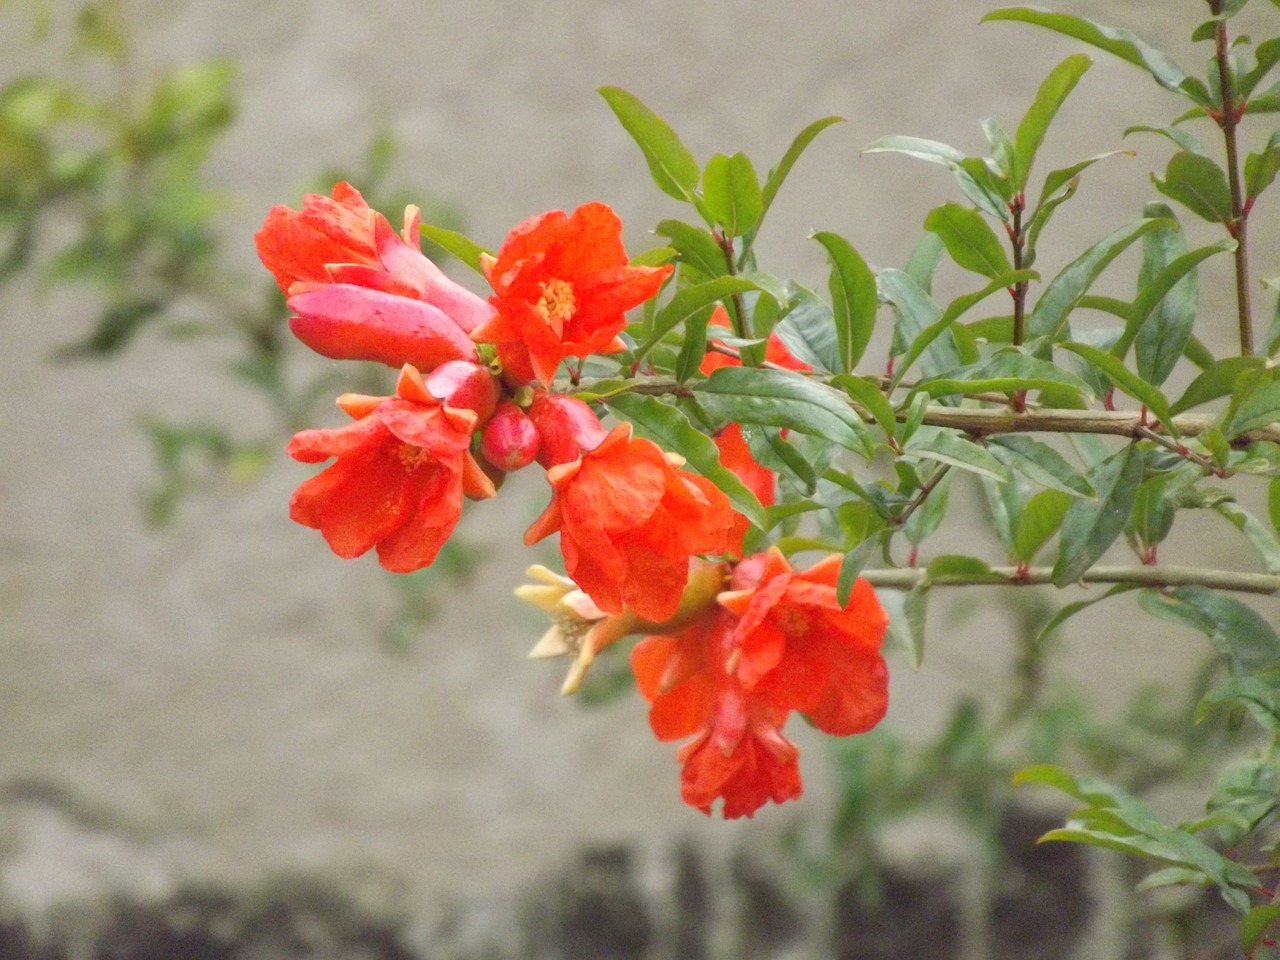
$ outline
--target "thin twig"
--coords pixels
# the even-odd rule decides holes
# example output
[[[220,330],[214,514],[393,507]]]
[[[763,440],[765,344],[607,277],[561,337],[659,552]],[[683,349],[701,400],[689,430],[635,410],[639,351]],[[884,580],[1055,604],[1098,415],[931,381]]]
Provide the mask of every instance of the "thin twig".
[[[1182,566],[1098,566],[1086,571],[1080,578],[1081,584],[1108,584],[1129,583],[1145,587],[1159,588],[1196,585],[1219,590],[1264,595],[1280,593],[1280,576],[1275,575]],[[908,590],[926,581],[934,587],[995,586],[1024,586],[1045,585],[1054,583],[1052,568],[1000,566],[981,574],[941,574],[930,576],[926,568],[863,570],[859,575],[873,586]]]

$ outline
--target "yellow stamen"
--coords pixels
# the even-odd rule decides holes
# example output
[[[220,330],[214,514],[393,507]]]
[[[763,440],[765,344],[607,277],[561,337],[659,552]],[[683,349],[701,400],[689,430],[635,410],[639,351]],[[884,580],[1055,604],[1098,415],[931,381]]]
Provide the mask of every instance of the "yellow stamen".
[[[575,299],[572,286],[567,280],[553,279],[541,284],[542,295],[536,306],[537,311],[560,333],[563,329],[563,324],[573,317],[575,309]]]
[[[430,460],[429,452],[425,448],[403,443],[398,450],[397,454],[402,464],[406,470],[414,470]]]

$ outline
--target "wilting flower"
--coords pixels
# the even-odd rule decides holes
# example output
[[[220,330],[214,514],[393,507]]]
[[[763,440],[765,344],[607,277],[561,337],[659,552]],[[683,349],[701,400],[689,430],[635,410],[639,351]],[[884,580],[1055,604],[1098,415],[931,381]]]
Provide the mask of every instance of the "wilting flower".
[[[558,530],[567,573],[605,612],[620,613],[627,607],[644,620],[660,623],[675,614],[687,581],[689,557],[701,553],[739,552],[747,523],[718,488],[706,479],[678,470],[670,455],[648,440],[633,438],[630,424],[620,424],[595,448],[576,461],[553,467],[546,472],[554,494],[550,505],[524,534],[529,545]]]
[[[559,210],[529,218],[511,231],[496,257],[482,258],[482,267],[495,292],[489,301],[498,313],[471,333],[474,341],[493,344],[512,381],[550,383],[563,359],[624,349],[618,336],[625,327],[625,311],[656,295],[673,267],[630,267],[621,237],[621,223],[610,207],[599,202],[583,205],[570,216]]]
[[[887,669],[880,651],[888,619],[870,584],[857,579],[847,605],[838,604],[836,584],[841,558],[834,554],[802,572],[795,572],[777,547],[742,561],[736,568],[729,592],[720,594],[720,604],[739,618],[733,634],[738,658],[736,670],[746,688],[781,709],[801,711],[822,731],[839,735],[865,732],[881,720],[887,708]]]
[[[344,558],[356,558],[376,546],[380,564],[392,572],[410,572],[432,563],[459,519],[464,494],[474,497],[493,496],[493,486],[470,455],[469,447],[477,416],[474,410],[449,407],[433,396],[415,369],[405,366],[393,397],[385,398],[345,395],[338,402],[356,421],[343,428],[301,431],[292,438],[286,452],[299,461],[313,463],[336,457],[336,462],[297,488],[290,502],[291,519],[320,531],[335,553]]]
[[[800,796],[802,789],[796,748],[780,733],[788,712],[748,691],[734,671],[736,643],[734,639],[735,618],[725,610],[713,611],[674,635],[646,637],[633,648],[631,662],[639,690],[651,704],[650,723],[655,735],[664,741],[695,737],[676,752],[682,765],[681,792],[685,802],[709,814],[715,800],[722,797],[724,818],[750,816],[769,799],[777,804]]]
[[[383,215],[369,208],[357,190],[344,182],[334,186],[333,198],[308,193],[300,212],[281,205],[273,208],[255,238],[259,255],[289,298],[290,328],[309,347],[330,358],[373,360],[397,367],[407,363],[427,371],[450,359],[476,360],[476,352],[468,334],[493,313],[485,301],[448,278],[420,249],[418,207],[406,207],[402,233],[398,236]]]

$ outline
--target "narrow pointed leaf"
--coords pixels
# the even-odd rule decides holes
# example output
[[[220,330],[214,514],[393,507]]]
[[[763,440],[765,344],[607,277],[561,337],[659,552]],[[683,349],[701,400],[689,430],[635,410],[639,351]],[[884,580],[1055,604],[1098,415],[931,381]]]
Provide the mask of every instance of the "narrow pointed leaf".
[[[691,265],[706,275],[709,280],[727,273],[728,267],[722,251],[709,231],[704,228],[696,227],[678,220],[668,219],[658,223],[655,232],[671,241],[671,245],[678,251],[682,262]]]
[[[1265,149],[1260,154],[1248,153],[1244,166],[1246,196],[1248,201],[1252,201],[1274,181],[1280,168],[1280,129],[1271,136]]]
[[[1230,596],[1199,586],[1182,586],[1167,591],[1143,590],[1139,599],[1144,610],[1169,621],[1183,624],[1205,634],[1219,651],[1229,658],[1232,673],[1236,675],[1254,673],[1280,667],[1280,639],[1266,620],[1250,607]]]
[[[843,118],[836,116],[829,116],[810,123],[794,139],[777,166],[770,170],[761,192],[762,200],[761,218],[770,207],[780,187],[803,152],[819,133],[834,124],[844,122]]]
[[[829,282],[836,329],[839,366],[834,372],[846,373],[852,371],[864,353],[873,330],[878,303],[875,277],[861,256],[847,240],[834,233],[818,232],[812,237],[825,247],[833,263]]]
[[[1048,361],[1032,357],[1018,350],[1004,350],[981,363],[954,369],[946,376],[924,379],[917,384],[917,390],[935,398],[948,395],[993,392],[1011,393],[1024,390],[1039,390],[1066,387],[1086,395],[1093,395],[1086,382],[1070,371]]]
[[[605,86],[598,90],[626,130],[641,149],[655,184],[666,194],[678,200],[692,201],[701,171],[694,157],[675,132],[663,119],[632,94],[617,87]]]
[[[1182,396],[1171,405],[1171,413],[1175,415],[1215,399],[1232,393],[1237,380],[1244,372],[1262,369],[1266,362],[1264,358],[1237,356],[1213,362],[1194,379]]]
[[[925,643],[925,625],[927,609],[927,580],[908,591],[884,590],[878,592],[878,596],[889,615],[888,640],[900,650],[912,668],[918,670],[923,662]]]
[[[799,287],[791,299],[788,311],[773,329],[794,357],[817,369],[834,373],[841,365],[833,308],[807,288]]]
[[[1005,467],[980,445],[952,431],[937,429],[921,428],[913,437],[905,452],[913,456],[931,460],[968,471],[1003,482],[1008,480],[1008,473]]]
[[[642,359],[661,339],[678,326],[698,314],[701,310],[737,293],[741,293],[756,288],[751,282],[737,277],[722,277],[681,290],[655,315],[649,338],[637,349],[636,360]]]
[[[1091,59],[1083,54],[1075,54],[1067,58],[1056,67],[1042,83],[1032,104],[1016,130],[1014,161],[1009,175],[1014,193],[1025,190],[1029,173],[1046,131],[1062,104],[1092,63]]]
[[[988,439],[987,450],[1005,466],[1044,486],[1078,497],[1094,498],[1097,494],[1087,479],[1055,449],[1042,441],[1023,435],[1009,435]]]
[[[1144,404],[1166,427],[1176,437],[1176,431],[1170,411],[1169,401],[1158,388],[1127,368],[1118,358],[1107,352],[1085,343],[1067,341],[1059,344],[1061,348],[1077,354],[1104,373],[1120,390]]]
[[[1026,333],[1028,338],[1046,337],[1056,339],[1064,327],[1069,315],[1105,268],[1132,243],[1144,234],[1167,221],[1154,219],[1143,219],[1119,228],[1094,245],[1055,276],[1038,300],[1028,320]]]
[[[892,438],[896,432],[896,420],[893,408],[878,384],[862,378],[851,375],[839,375],[833,382],[843,388],[856,403],[866,409],[887,437]]]
[[[881,294],[894,306],[897,320],[895,341],[905,350],[925,329],[939,321],[943,312],[917,282],[906,272],[890,268],[881,270],[878,279]],[[933,341],[921,357],[922,368],[926,374],[932,376],[961,367],[962,360],[950,330],[944,329]]]
[[[1053,582],[1060,587],[1075,582],[1102,556],[1124,529],[1143,473],[1142,455],[1136,444],[1130,444],[1097,465],[1089,474],[1089,480],[1099,496],[1095,501],[1076,499],[1069,507],[1061,528],[1058,557],[1053,570]]]
[[[425,223],[421,223],[420,228],[421,235],[440,247],[476,272],[481,274],[480,255],[490,253],[486,249],[459,232]]]
[[[1030,565],[1044,545],[1059,529],[1073,498],[1057,490],[1047,489],[1039,492],[1030,498],[1022,511],[1014,533],[1014,558]]]
[[[870,437],[866,427],[845,401],[831,389],[789,372],[735,367],[723,367],[715,371],[710,378],[694,385],[693,390],[703,408],[718,421],[748,423],[789,428],[799,432],[825,438],[856,452],[867,454],[871,451]]]
[[[983,17],[983,22],[991,20],[1010,20],[1027,22],[1047,28],[1090,44],[1144,69],[1164,88],[1181,93],[1203,107],[1211,107],[1215,104],[1203,82],[1189,76],[1168,54],[1144,42],[1129,30],[1104,26],[1082,17],[1052,12],[1034,7],[1011,7],[992,11]]]

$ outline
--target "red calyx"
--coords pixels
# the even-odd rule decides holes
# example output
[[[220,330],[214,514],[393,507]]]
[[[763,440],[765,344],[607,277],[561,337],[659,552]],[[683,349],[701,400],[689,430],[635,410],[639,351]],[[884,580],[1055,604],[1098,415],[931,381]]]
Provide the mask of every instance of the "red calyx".
[[[481,437],[480,449],[483,457],[492,465],[503,471],[517,470],[531,463],[538,453],[541,442],[538,428],[525,412],[513,402],[505,401],[499,404],[492,417],[484,427]]]

